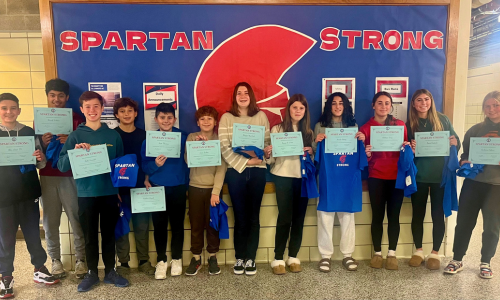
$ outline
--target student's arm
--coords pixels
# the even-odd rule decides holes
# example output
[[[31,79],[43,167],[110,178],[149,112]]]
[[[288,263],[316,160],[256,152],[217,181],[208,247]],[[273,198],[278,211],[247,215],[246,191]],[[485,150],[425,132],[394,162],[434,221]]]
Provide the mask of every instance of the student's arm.
[[[142,167],[146,175],[151,175],[155,173],[159,168],[157,165],[154,157],[147,157],[146,154],[146,141],[143,141],[142,147],[141,147]]]
[[[212,191],[212,195],[216,195],[219,196],[221,192],[224,183],[225,175],[227,170],[227,166],[226,162],[222,159],[221,161],[221,165],[217,167],[214,179],[214,185]]]
[[[264,146],[265,147],[271,145],[270,130],[270,124],[268,119],[265,113],[261,112],[263,115],[265,129]]]
[[[465,135],[463,142],[463,147],[462,149],[463,151],[461,155],[460,164],[461,165],[466,162],[468,162],[469,157],[470,141],[471,136],[474,136],[475,126],[474,126],[468,130]]]
[[[318,141],[317,143],[318,136],[321,132],[321,125],[319,122],[315,124],[314,130],[314,134],[313,138],[312,147],[314,153],[316,152]],[[325,139],[320,137],[321,141],[322,140]]]
[[[70,170],[71,168],[69,157],[67,151],[70,150],[74,149],[77,141],[74,137],[73,133],[69,135],[69,136],[60,153],[59,158],[57,165],[58,169],[62,172],[66,172]]]
[[[229,128],[230,123],[226,115],[223,115],[220,121],[219,126],[218,134],[221,145],[221,152],[222,156],[227,163],[227,165],[233,168],[240,173],[245,169],[249,160],[243,156],[236,153],[232,150],[231,140],[230,142],[229,137],[232,133],[232,128]]]
[[[187,164],[188,164],[187,149],[187,142],[194,141],[196,141],[196,137],[195,133],[190,133],[192,134],[189,134],[186,140],[186,145],[184,153],[184,159],[186,163]]]
[[[41,152],[41,158],[43,158],[39,161],[37,160],[36,164],[36,168],[41,169],[45,168],[47,160],[43,150],[42,146],[40,142],[40,140],[35,137],[35,149],[40,150]]]

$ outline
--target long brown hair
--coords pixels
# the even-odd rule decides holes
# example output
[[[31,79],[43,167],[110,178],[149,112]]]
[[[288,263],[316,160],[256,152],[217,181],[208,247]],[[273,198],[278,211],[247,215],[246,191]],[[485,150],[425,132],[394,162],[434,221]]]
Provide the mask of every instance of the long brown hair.
[[[240,115],[238,104],[236,100],[237,93],[239,86],[243,86],[247,88],[250,100],[250,102],[248,108],[247,115],[251,117],[255,115],[259,112],[259,109],[256,102],[256,98],[252,88],[247,82],[241,82],[237,83],[234,89],[232,97],[232,103],[231,107],[229,111],[232,115],[239,117]]]
[[[431,93],[426,89],[420,89],[415,91],[411,99],[409,117],[410,128],[413,133],[418,132],[419,122],[419,118],[418,113],[414,105],[416,100],[420,95],[424,94],[431,99],[431,106],[427,114],[427,119],[432,126],[432,131],[443,131],[443,126],[439,118],[439,111],[438,113],[435,106],[435,102]]]
[[[310,119],[309,108],[308,103],[306,97],[302,94],[293,94],[287,103],[286,108],[285,118],[280,125],[284,132],[294,132],[293,128],[292,119],[290,112],[290,108],[294,102],[300,102],[305,108],[305,112],[303,118],[299,121],[297,126],[298,130],[302,132],[303,142],[305,147],[310,147],[312,144],[313,136],[313,132],[310,126]]]

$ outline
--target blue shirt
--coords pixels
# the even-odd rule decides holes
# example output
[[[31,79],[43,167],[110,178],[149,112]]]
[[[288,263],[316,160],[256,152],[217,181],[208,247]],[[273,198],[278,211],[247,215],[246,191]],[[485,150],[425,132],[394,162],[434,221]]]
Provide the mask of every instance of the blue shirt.
[[[158,167],[155,162],[156,157],[146,157],[146,141],[143,141],[141,152],[142,160],[142,167],[146,175],[149,175],[149,181],[154,184],[160,186],[166,186],[170,187],[182,185],[187,185],[189,182],[189,170],[183,156],[180,158],[167,158],[163,166]],[[172,132],[181,132],[181,153],[185,153],[185,147],[187,136],[188,135],[176,127],[172,127]]]
[[[397,176],[395,188],[404,190],[404,196],[409,197],[417,191],[416,179],[417,169],[414,162],[414,157],[413,152],[410,146],[406,145],[400,149],[400,155],[397,166],[398,166]]]
[[[318,143],[315,159],[318,165],[319,171],[319,203],[317,208],[319,211],[332,212],[344,212],[353,213],[362,211],[362,191],[361,172],[368,164],[363,142],[358,140],[357,152],[353,153],[325,153],[325,141]]]

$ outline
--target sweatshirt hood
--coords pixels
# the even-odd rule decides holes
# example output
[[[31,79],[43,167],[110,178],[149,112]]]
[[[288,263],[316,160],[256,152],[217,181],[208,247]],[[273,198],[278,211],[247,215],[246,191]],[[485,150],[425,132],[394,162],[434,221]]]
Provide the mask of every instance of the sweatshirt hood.
[[[22,129],[22,128],[26,126],[25,125],[18,122],[16,122],[16,124],[13,129],[9,129],[5,126],[0,124],[0,130],[3,131],[7,131],[5,132],[12,131],[18,131]]]

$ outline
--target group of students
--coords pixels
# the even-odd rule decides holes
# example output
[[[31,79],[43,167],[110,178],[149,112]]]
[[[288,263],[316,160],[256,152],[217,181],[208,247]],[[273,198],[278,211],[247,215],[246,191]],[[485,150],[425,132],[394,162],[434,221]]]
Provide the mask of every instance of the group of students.
[[[279,212],[276,226],[275,255],[271,265],[274,274],[285,274],[287,265],[291,272],[301,272],[301,264],[297,256],[301,246],[303,227],[308,201],[302,180],[306,160],[315,160],[319,179],[318,224],[318,247],[322,258],[318,266],[320,271],[329,273],[334,249],[332,241],[335,213],[339,218],[341,233],[340,250],[344,257],[342,264],[349,271],[357,271],[358,263],[352,256],[355,249],[355,213],[361,211],[361,171],[368,166],[368,185],[372,214],[371,232],[374,251],[370,266],[377,269],[384,266],[381,247],[384,217],[387,212],[389,246],[384,268],[398,270],[396,251],[400,229],[399,216],[404,196],[403,190],[396,187],[400,152],[371,152],[370,126],[404,126],[404,146],[416,147],[415,132],[450,131],[450,145],[460,149],[461,143],[448,118],[437,111],[431,93],[425,89],[417,90],[411,99],[409,120],[406,124],[391,115],[393,103],[391,95],[384,92],[376,93],[372,101],[374,115],[356,134],[358,151],[350,153],[325,153],[326,128],[358,128],[350,102],[343,93],[333,93],[328,98],[319,121],[311,131],[308,101],[301,93],[291,96],[287,104],[283,122],[271,128],[265,113],[259,110],[253,90],[248,83],[242,82],[235,86],[230,110],[219,118],[217,110],[209,106],[200,107],[195,115],[200,131],[188,135],[174,126],[176,120],[174,107],[166,102],[157,106],[155,116],[160,131],[181,133],[181,153],[185,153],[185,141],[220,140],[222,160],[221,166],[187,168],[187,158],[146,157],[146,132],[134,125],[138,112],[138,104],[128,97],[115,100],[114,112],[120,126],[112,130],[102,121],[103,99],[98,93],[86,91],[78,99],[85,120],[73,112],[73,132],[68,136],[48,133],[36,137],[36,157],[40,180],[35,169],[22,166],[0,166],[0,289],[0,298],[14,297],[13,278],[16,231],[21,226],[34,267],[34,280],[39,283],[56,284],[67,274],[61,262],[59,228],[63,207],[72,227],[76,254],[75,276],[83,278],[78,287],[79,292],[89,291],[98,283],[99,233],[100,228],[102,257],[105,268],[104,282],[120,287],[129,286],[126,275],[130,269],[130,246],[127,234],[115,240],[115,227],[120,217],[120,207],[131,205],[130,188],[113,186],[109,173],[73,180],[67,150],[88,149],[93,145],[106,144],[110,160],[129,154],[135,154],[140,168],[136,187],[164,186],[167,210],[159,212],[132,214],[132,220],[140,271],[164,280],[170,264],[171,276],[182,275],[182,252],[186,203],[189,197],[189,217],[191,225],[191,251],[193,256],[185,275],[196,275],[202,266],[201,256],[206,229],[209,275],[221,273],[216,256],[220,243],[219,232],[210,226],[210,208],[220,204],[222,187],[226,181],[234,212],[235,274],[255,275],[257,271],[255,262],[260,230],[259,214],[266,183],[266,171],[268,167],[276,187],[276,198]],[[483,172],[473,179],[466,179],[461,192],[452,261],[445,267],[444,272],[453,274],[463,270],[463,259],[480,210],[484,218],[483,241],[480,276],[490,279],[493,275],[489,262],[496,252],[500,228],[500,202],[495,199],[500,192],[500,166],[484,166]],[[417,157],[414,161],[417,168],[416,181],[417,190],[411,197],[413,210],[412,231],[416,250],[408,264],[418,268],[424,261],[429,269],[439,269],[441,262],[438,254],[445,232],[443,201],[445,191],[440,179],[446,164],[444,157]],[[472,127],[465,136],[460,164],[468,164],[470,137],[500,137],[500,91],[488,93],[483,102],[484,121]],[[16,95],[8,93],[0,94],[0,136],[36,136],[33,129],[16,121],[21,111]],[[265,126],[264,151],[242,151],[232,147],[234,123]],[[273,157],[270,133],[302,132],[304,156]],[[47,81],[46,90],[49,107],[64,108],[69,98],[69,85],[60,78]],[[433,228],[433,250],[426,258],[422,250],[423,222],[430,193]],[[40,195],[48,252],[53,264],[51,272],[44,266],[47,256],[41,244],[39,232],[39,203]],[[149,260],[149,221],[151,215],[158,263],[154,268]],[[171,231],[171,260],[169,264],[166,253],[169,222]],[[59,156],[52,155],[52,143],[63,145]],[[283,259],[288,242],[288,260]],[[120,263],[115,269],[115,253]]]

